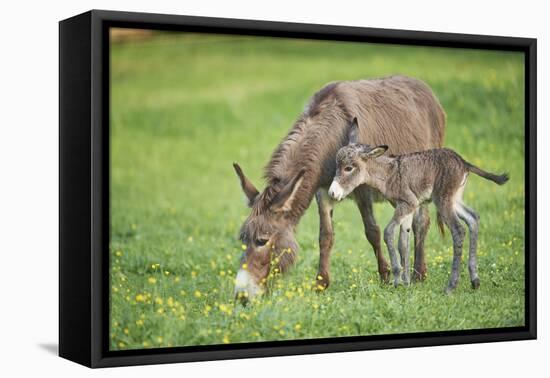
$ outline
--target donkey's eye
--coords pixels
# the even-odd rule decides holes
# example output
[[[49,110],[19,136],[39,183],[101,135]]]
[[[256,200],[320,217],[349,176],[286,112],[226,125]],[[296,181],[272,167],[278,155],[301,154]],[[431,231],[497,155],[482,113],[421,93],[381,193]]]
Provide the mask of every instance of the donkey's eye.
[[[259,246],[263,246],[267,243],[269,239],[257,239],[256,241],[256,245]]]
[[[349,173],[350,172],[354,169],[353,166],[346,166],[344,169],[344,171]]]

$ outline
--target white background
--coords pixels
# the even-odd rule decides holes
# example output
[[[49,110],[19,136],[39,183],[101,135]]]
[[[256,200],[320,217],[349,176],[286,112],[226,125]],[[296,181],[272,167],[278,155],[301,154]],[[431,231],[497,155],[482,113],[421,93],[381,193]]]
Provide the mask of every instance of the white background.
[[[180,1],[142,0],[122,1],[7,1],[2,4],[0,72],[1,115],[0,126],[0,375],[4,377],[45,375],[70,376],[212,376],[288,377],[298,375],[309,377],[335,376],[404,376],[408,377],[501,376],[524,376],[530,373],[548,374],[549,336],[547,318],[549,302],[542,297],[548,293],[549,280],[542,269],[550,263],[547,255],[549,243],[543,239],[548,222],[549,201],[542,196],[550,190],[548,176],[544,175],[549,139],[547,122],[548,88],[549,14],[544,1],[506,1],[490,2],[463,0],[449,2],[439,1],[327,1],[303,2],[297,1],[192,0]],[[93,8],[225,17],[437,31],[533,37],[539,38],[538,47],[539,223],[538,273],[539,341],[533,341],[302,356],[95,370],[86,369],[56,356],[57,340],[58,188],[58,21]]]

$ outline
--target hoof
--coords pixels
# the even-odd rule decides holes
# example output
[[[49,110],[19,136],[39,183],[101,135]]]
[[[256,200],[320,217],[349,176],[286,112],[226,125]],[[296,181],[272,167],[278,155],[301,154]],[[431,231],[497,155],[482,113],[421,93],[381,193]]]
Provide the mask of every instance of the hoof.
[[[401,276],[401,280],[403,285],[406,286],[410,286],[411,280],[410,275],[406,274],[406,273],[404,270]]]
[[[330,282],[328,274],[319,273],[316,277],[315,284],[315,291],[320,292],[325,291],[329,286]]]
[[[380,281],[383,283],[388,284],[390,281],[390,269],[387,267],[386,267],[381,270],[379,270]]]
[[[415,271],[413,274],[412,278],[412,282],[423,282],[426,280],[427,276],[427,272],[421,272]]]
[[[453,293],[456,287],[457,286],[455,286],[450,285],[445,288],[445,294],[449,295]]]
[[[475,290],[479,289],[480,285],[480,280],[479,278],[475,278],[475,279],[471,281],[472,288]]]

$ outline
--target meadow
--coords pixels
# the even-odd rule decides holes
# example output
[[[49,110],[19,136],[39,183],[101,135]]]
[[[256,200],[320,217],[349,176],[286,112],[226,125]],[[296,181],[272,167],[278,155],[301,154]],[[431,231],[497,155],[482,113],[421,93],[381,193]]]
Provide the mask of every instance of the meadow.
[[[111,124],[110,349],[115,350],[263,341],[524,326],[524,63],[522,54],[504,52],[211,35],[161,33],[144,40],[112,43],[111,48]],[[426,246],[428,276],[425,282],[397,288],[379,282],[373,251],[364,236],[360,215],[353,201],[345,201],[334,209],[336,239],[331,259],[332,286],[320,294],[312,290],[319,260],[317,208],[313,202],[298,227],[297,238],[301,248],[295,266],[287,275],[270,280],[271,293],[244,307],[234,302],[233,287],[241,253],[238,231],[248,212],[231,162],[237,161],[257,187],[263,187],[262,170],[272,152],[304,108],[309,98],[327,82],[384,76],[400,73],[422,79],[432,88],[448,115],[445,145],[456,150],[468,160],[492,172],[510,172],[511,180],[503,188],[471,175],[464,201],[480,213],[479,259],[480,291],[471,290],[466,264],[462,265],[461,282],[452,296],[443,294],[450,272],[452,252],[450,235],[442,239],[436,229],[434,211]],[[393,211],[387,202],[375,205],[376,219],[383,228]]]

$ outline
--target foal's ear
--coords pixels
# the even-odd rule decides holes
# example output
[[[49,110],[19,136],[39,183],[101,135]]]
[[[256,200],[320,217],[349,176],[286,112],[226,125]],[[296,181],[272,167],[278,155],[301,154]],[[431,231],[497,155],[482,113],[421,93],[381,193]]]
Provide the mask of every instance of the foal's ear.
[[[350,125],[348,133],[348,142],[349,144],[358,143],[359,128],[358,123],[357,117],[354,117]]]
[[[254,201],[259,194],[258,190],[256,188],[248,179],[244,174],[240,167],[237,163],[233,163],[233,166],[240,180],[241,186],[244,193],[247,198],[248,206],[251,207]]]
[[[273,199],[270,205],[271,210],[275,212],[286,212],[291,210],[293,205],[296,198],[296,195],[302,184],[305,170],[301,170],[285,187],[279,191]]]
[[[382,145],[375,147],[368,151],[365,152],[360,156],[364,159],[371,158],[375,158],[380,156],[385,153],[388,149],[388,145]]]

